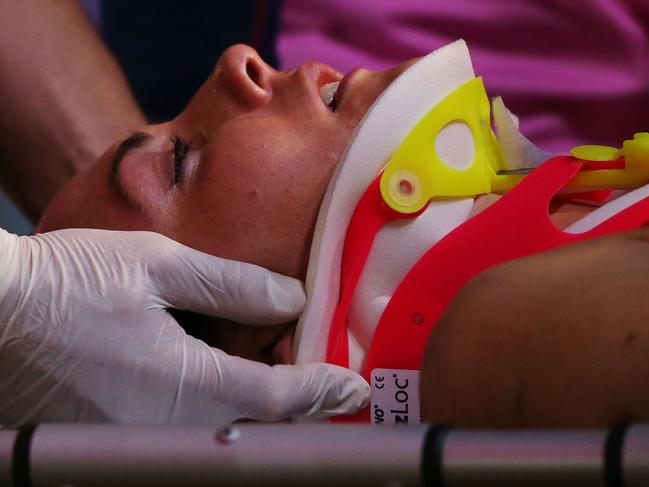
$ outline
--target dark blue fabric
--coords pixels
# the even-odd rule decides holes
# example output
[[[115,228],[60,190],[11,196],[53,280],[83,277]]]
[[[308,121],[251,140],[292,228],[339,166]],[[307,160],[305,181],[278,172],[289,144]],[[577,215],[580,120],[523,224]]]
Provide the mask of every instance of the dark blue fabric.
[[[103,37],[123,68],[137,100],[151,122],[169,120],[179,113],[212,70],[220,53],[230,45],[241,42],[254,46],[269,64],[276,66],[277,59],[274,46],[278,23],[280,0],[240,0],[236,1],[198,0],[107,0],[102,3],[101,17]]]

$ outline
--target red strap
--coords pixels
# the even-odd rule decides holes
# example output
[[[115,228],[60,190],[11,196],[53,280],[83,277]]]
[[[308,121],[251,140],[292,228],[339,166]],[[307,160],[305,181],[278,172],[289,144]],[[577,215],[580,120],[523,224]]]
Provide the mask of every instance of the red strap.
[[[547,161],[488,209],[457,228],[434,246],[422,257],[404,279],[387,306],[375,331],[363,372],[365,378],[377,366],[392,368],[418,369],[428,337],[443,311],[463,285],[476,275],[487,268],[507,261],[541,252],[549,249],[611,233],[637,228],[649,221],[649,199],[640,201],[587,232],[579,234],[569,234],[557,228],[549,217],[548,207],[553,196],[579,172],[583,162],[568,156],[559,156]]]
[[[551,200],[582,168],[583,161],[567,156],[558,156],[544,163],[487,210],[461,225],[446,236],[429,250],[408,273],[390,300],[375,331],[362,373],[367,380],[374,367],[418,370],[428,337],[443,311],[464,284],[481,271],[496,264],[556,247],[611,233],[640,227],[649,220],[649,198],[638,202],[587,232],[580,234],[569,234],[557,229],[549,218],[548,207]],[[395,218],[404,216],[389,211],[382,201],[377,178],[362,197],[351,220],[344,246],[341,273],[341,296],[331,329],[326,361],[348,367],[348,328],[346,319],[353,294],[375,237],[382,225]],[[352,420],[369,421],[368,408]]]
[[[340,298],[332,321],[327,348],[326,361],[332,364],[349,367],[349,359],[348,328],[347,318],[350,304],[376,235],[383,225],[392,220],[406,217],[389,208],[382,199],[380,192],[380,174],[370,185],[360,200],[356,207],[349,224],[344,244],[341,265],[341,277]],[[341,416],[332,418],[333,422],[348,421],[369,422],[369,409],[367,408],[353,416]],[[418,216],[419,213],[407,216]]]
[[[389,221],[405,217],[391,209],[383,202],[380,192],[380,174],[370,185],[360,200],[356,207],[349,224],[344,244],[341,265],[341,276],[340,299],[332,322],[327,349],[327,362],[345,367],[349,367],[348,331],[347,316],[353,295],[368,257],[375,237],[382,226]],[[421,213],[411,215],[416,216]]]

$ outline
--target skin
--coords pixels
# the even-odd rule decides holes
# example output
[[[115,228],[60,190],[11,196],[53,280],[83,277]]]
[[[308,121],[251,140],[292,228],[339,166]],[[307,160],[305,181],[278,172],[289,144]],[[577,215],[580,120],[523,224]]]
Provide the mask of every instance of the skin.
[[[331,67],[315,62],[308,63],[293,71],[279,73],[266,64],[252,48],[236,44],[222,54],[213,72],[182,113],[175,120],[139,129],[152,136],[144,146],[128,152],[118,171],[121,189],[111,181],[111,164],[119,144],[115,144],[94,164],[73,178],[52,201],[38,227],[39,232],[74,227],[156,231],[194,248],[221,257],[249,262],[301,279],[305,277],[309,248],[320,203],[334,168],[366,110],[387,85],[413,61],[407,62],[385,72],[355,70],[345,77]],[[229,324],[207,333],[210,342],[230,353],[264,361],[287,362],[290,358],[290,329],[285,326],[253,332],[246,328]],[[189,142],[189,149],[183,161],[178,183],[174,176],[174,136]],[[335,112],[321,100],[320,87],[333,81],[341,81]]]
[[[147,126],[139,130],[153,135],[151,140],[125,157],[118,172],[127,198],[110,181],[110,164],[118,144],[114,145],[91,167],[76,176],[52,202],[38,227],[41,232],[64,227],[90,227],[157,231],[199,250],[224,257],[255,263],[294,277],[304,277],[310,241],[321,200],[334,168],[364,113],[378,95],[409,63],[381,73],[357,70],[348,75],[335,112],[326,106],[319,96],[320,87],[327,83],[342,80],[342,75],[332,68],[318,63],[307,63],[294,72],[276,72],[249,47],[237,44],[224,52],[214,71],[181,114],[174,120],[163,124]],[[183,163],[181,182],[173,183],[173,144],[171,140],[175,135],[189,142],[189,151]]]
[[[463,288],[439,321],[429,341],[422,368],[422,401],[426,420],[466,427],[605,427],[627,421],[646,421],[649,417],[649,394],[646,385],[649,374],[649,307],[643,290],[649,286],[649,229],[643,229],[568,246],[497,266],[482,273]]]
[[[0,89],[0,179],[5,191],[32,222],[37,221],[55,193],[78,171],[92,163],[117,139],[145,123],[144,117],[136,103],[117,64],[93,28],[77,0],[3,0],[0,4]]]

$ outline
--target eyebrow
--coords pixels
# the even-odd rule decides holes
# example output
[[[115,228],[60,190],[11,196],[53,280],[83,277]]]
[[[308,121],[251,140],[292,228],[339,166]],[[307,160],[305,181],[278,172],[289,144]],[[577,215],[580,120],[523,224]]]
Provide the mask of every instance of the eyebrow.
[[[151,134],[144,132],[135,132],[120,143],[116,150],[110,165],[109,183],[116,188],[119,193],[126,197],[127,200],[130,200],[129,196],[124,188],[120,178],[120,166],[122,161],[130,151],[142,147],[152,138]]]

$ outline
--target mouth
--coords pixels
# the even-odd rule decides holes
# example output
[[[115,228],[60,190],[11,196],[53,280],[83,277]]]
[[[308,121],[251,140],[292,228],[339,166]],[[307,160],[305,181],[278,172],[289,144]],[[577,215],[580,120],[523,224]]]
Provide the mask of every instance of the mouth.
[[[334,81],[336,82],[331,82],[324,85],[320,88],[320,96],[324,104],[333,112],[335,112],[338,104],[336,100],[336,94],[340,85],[341,81]]]
[[[358,73],[363,70],[357,67],[348,73],[340,80],[323,85],[320,89],[320,96],[327,107],[333,112],[337,111],[340,107],[343,100],[346,94],[349,90],[352,78],[355,78]]]

